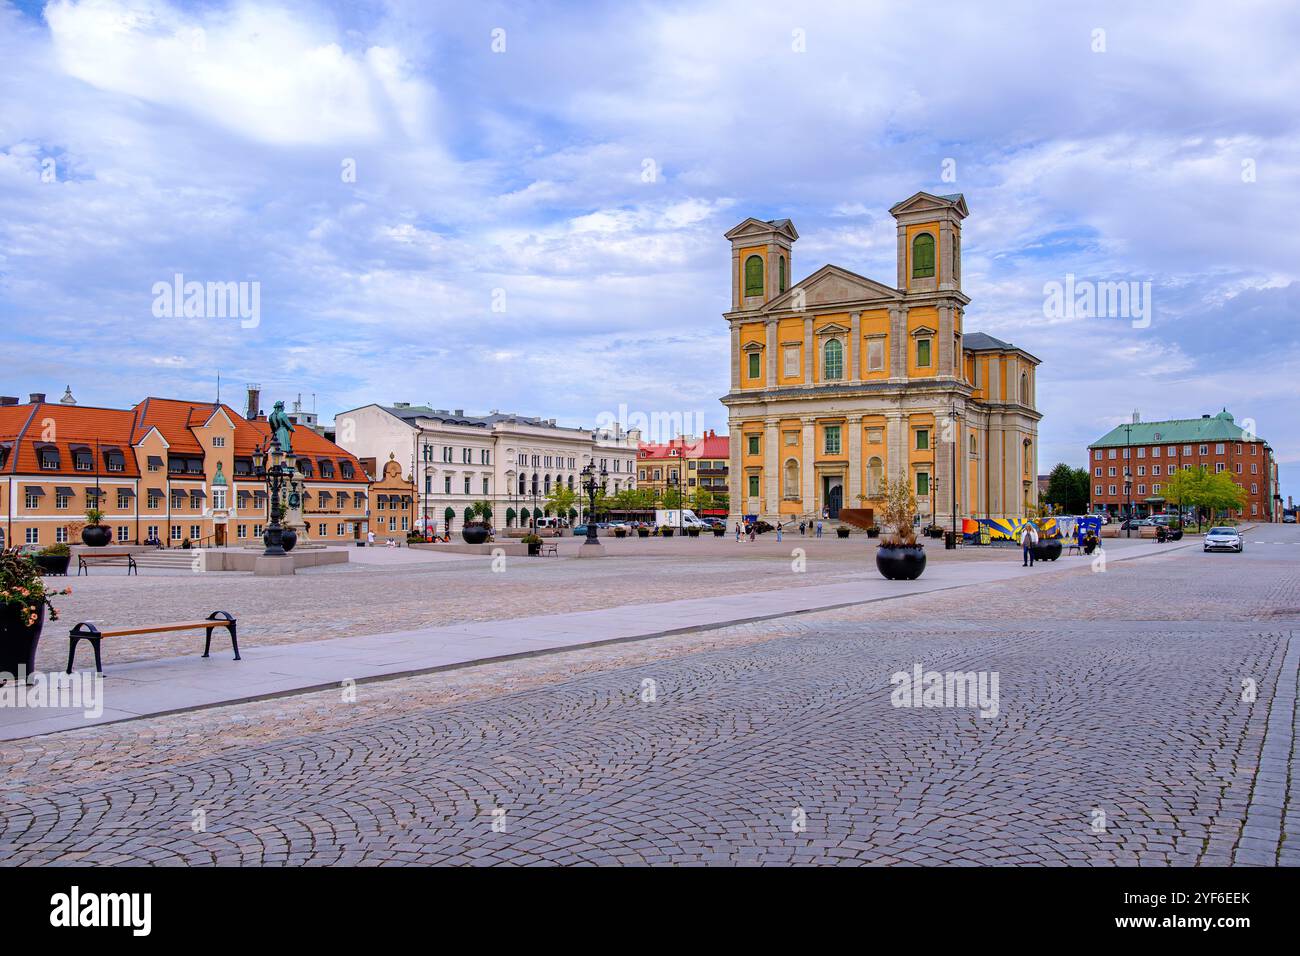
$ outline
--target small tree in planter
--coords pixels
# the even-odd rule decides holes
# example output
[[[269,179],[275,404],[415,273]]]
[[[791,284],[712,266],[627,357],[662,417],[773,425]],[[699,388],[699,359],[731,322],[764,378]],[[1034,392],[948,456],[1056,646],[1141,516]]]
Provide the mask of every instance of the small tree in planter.
[[[93,507],[86,510],[86,524],[81,531],[82,540],[89,547],[103,547],[109,544],[111,539],[111,529],[101,523],[104,515],[100,508]]]
[[[521,539],[527,546],[529,556],[539,556],[542,542],[541,537],[534,533],[528,533]]]
[[[917,503],[907,479],[901,477],[893,480],[886,479],[882,482],[883,512],[882,516],[887,530],[876,553],[876,563],[881,575],[892,580],[915,580],[925,570],[926,558],[923,546],[917,542],[914,523],[917,512]]]
[[[30,675],[34,669],[36,650],[48,609],[50,621],[57,620],[58,614],[50,600],[50,595],[71,593],[71,589],[48,590],[42,581],[36,563],[28,558],[14,553],[0,554],[0,682],[18,674],[20,666]]]

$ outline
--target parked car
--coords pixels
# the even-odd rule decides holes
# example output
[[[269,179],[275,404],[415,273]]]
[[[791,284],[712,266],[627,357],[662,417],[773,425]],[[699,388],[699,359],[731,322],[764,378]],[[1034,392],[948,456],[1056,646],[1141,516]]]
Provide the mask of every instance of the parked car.
[[[1205,552],[1225,550],[1241,553],[1244,546],[1242,537],[1235,527],[1220,526],[1211,529],[1206,535],[1203,548]]]
[[[1283,519],[1282,518],[1283,523],[1296,523],[1297,519],[1295,514],[1284,514]]]

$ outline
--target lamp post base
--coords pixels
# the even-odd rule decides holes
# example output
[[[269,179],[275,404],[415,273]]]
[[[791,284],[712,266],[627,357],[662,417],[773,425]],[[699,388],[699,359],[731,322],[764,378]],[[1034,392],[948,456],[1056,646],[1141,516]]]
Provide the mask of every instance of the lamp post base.
[[[295,559],[290,555],[273,556],[263,555],[257,557],[254,564],[254,576],[282,576],[295,574]]]
[[[586,541],[578,548],[577,556],[581,558],[603,557],[606,556],[606,550],[603,544]]]

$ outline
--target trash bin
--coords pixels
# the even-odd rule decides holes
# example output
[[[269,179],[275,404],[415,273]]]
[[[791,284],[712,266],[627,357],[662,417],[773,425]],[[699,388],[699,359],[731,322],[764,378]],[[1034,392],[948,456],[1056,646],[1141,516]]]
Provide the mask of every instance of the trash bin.
[[[956,533],[950,530],[945,532],[944,531],[945,545],[945,550],[949,550],[956,549]]]

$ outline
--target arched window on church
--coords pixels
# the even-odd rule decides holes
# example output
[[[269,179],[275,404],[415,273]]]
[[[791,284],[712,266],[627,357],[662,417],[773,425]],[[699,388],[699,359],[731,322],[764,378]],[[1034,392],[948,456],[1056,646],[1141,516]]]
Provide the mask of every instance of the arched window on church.
[[[972,433],[969,437],[969,454],[973,456],[977,455],[977,439],[976,435]]]
[[[838,339],[832,338],[825,343],[824,350],[823,374],[825,380],[840,380],[843,376],[843,345]]]
[[[1020,382],[1020,401],[1024,404],[1029,405],[1029,386],[1027,373],[1022,372]]]
[[[757,255],[751,255],[746,260],[744,268],[744,296],[761,296],[763,292],[763,259]]]
[[[880,497],[883,480],[883,463],[880,457],[872,457],[867,463],[866,485],[867,489],[866,494],[868,498],[876,498]]]
[[[912,249],[912,278],[932,277],[935,275],[935,242],[933,236],[927,233],[922,233],[914,239]]]
[[[790,499],[796,499],[800,497],[799,486],[799,462],[793,458],[789,458],[785,464],[784,469],[784,486],[783,497]]]

